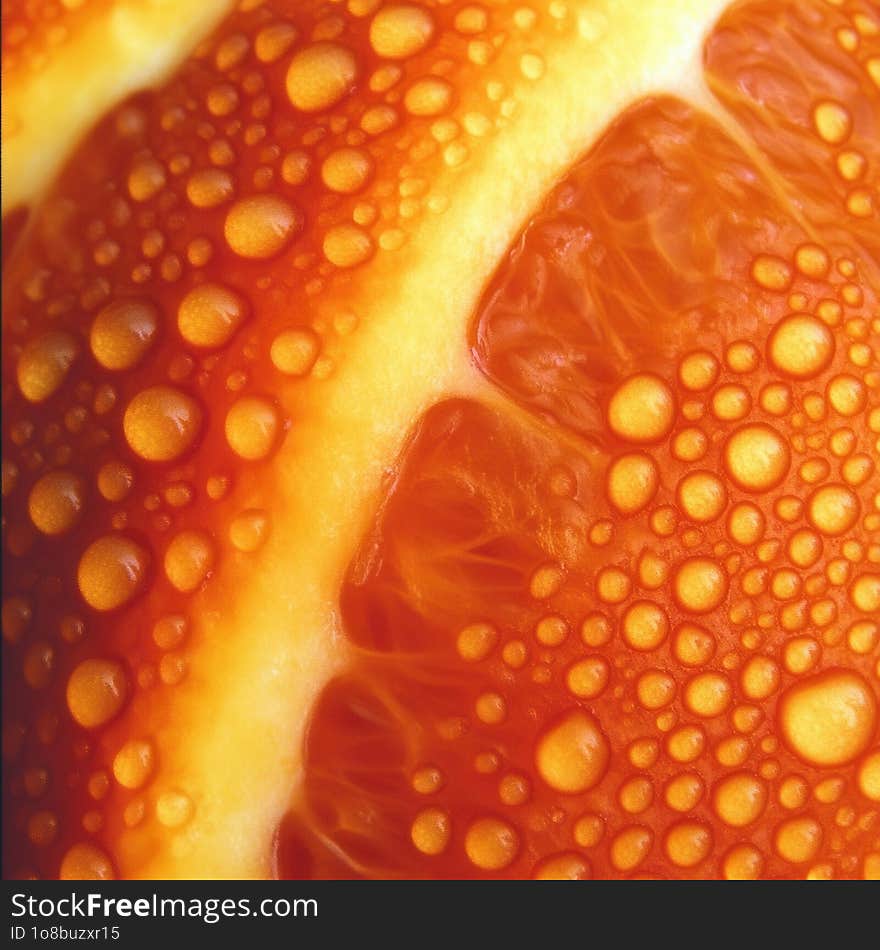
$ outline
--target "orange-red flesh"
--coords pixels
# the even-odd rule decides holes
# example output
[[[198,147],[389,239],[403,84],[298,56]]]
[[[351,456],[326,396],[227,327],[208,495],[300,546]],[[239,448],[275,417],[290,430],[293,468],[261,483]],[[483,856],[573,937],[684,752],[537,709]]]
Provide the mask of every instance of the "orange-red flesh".
[[[824,86],[788,94],[789,129],[761,134],[762,110],[748,123],[769,167],[762,171],[718,125],[683,104],[663,99],[632,108],[557,188],[495,276],[473,325],[474,358],[534,419],[524,422],[468,402],[439,406],[422,421],[391,499],[354,565],[342,601],[348,635],[361,651],[353,671],[330,684],[315,711],[307,746],[304,815],[289,818],[279,837],[279,872],[284,875],[443,876],[871,876],[877,866],[878,814],[868,775],[877,767],[877,693],[880,596],[878,482],[876,219],[846,219],[834,152],[809,124],[812,102],[856,102],[845,144],[876,170],[877,89],[828,37],[827,13],[777,10],[749,8],[722,21],[706,46],[710,83],[719,90],[748,87],[741,45],[757,51],[750,92],[770,111],[784,79],[766,80],[759,66],[800,56],[807,76],[820,74],[810,46],[828,53]],[[788,160],[809,184],[783,177]]]
[[[491,277],[469,331],[477,394],[445,400],[412,420],[409,442],[388,460],[384,497],[353,562],[337,566],[342,643],[330,632],[314,688],[334,665],[344,667],[314,703],[306,735],[292,722],[290,755],[304,766],[275,839],[274,872],[281,877],[875,877],[880,875],[880,587],[878,218],[880,16],[874,4],[736,3],[706,40],[703,100],[654,96],[627,109],[556,186]],[[4,874],[100,878],[140,872],[206,809],[175,756],[176,730],[205,696],[241,688],[232,667],[191,666],[234,612],[272,527],[296,517],[282,502],[296,468],[281,448],[315,437],[321,384],[337,370],[365,299],[395,273],[370,266],[415,238],[424,217],[447,209],[428,184],[467,162],[486,132],[481,74],[495,37],[523,31],[523,12],[462,4],[396,13],[398,32],[383,33],[372,5],[244,3],[163,88],[120,105],[90,134],[27,226],[22,212],[4,219]],[[535,81],[546,67],[523,41],[518,73]],[[444,117],[453,106],[469,117],[465,146]],[[506,98],[488,92],[503,128]],[[219,766],[234,780],[236,748]]]

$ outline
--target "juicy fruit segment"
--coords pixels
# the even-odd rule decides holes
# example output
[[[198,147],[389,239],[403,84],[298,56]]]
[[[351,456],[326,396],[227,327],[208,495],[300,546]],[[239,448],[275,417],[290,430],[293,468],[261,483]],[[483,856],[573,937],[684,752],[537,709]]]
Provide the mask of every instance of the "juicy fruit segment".
[[[547,707],[542,683],[533,681],[529,667],[537,649],[537,626],[550,615],[536,607],[530,588],[548,596],[561,586],[562,578],[534,577],[549,559],[532,537],[501,533],[508,522],[543,524],[549,544],[577,543],[569,532],[585,500],[574,495],[576,485],[589,483],[589,462],[540,434],[512,430],[495,412],[460,401],[435,408],[422,423],[420,435],[386,515],[383,535],[394,551],[367,546],[354,574],[371,577],[367,584],[349,583],[343,595],[343,616],[359,655],[352,672],[328,686],[313,716],[306,756],[306,804],[279,843],[279,873],[303,873],[302,822],[332,835],[351,857],[348,870],[319,851],[312,873],[408,874],[521,873],[526,833],[510,812],[539,796],[581,794],[601,781],[610,761],[609,743],[592,714],[578,710],[572,697],[559,696]],[[441,807],[452,827],[435,867],[422,866],[423,853],[410,842],[411,824],[424,807]],[[504,764],[480,733],[491,728],[519,753]],[[572,494],[549,495],[545,475],[557,475]],[[552,824],[541,838],[544,856],[557,851]],[[564,626],[561,650],[569,650],[578,633]],[[530,706],[541,701],[546,715],[537,720]],[[547,471],[536,461],[545,457],[558,464]],[[486,603],[497,604],[497,616],[486,611]],[[483,779],[475,788],[474,769]]]
[[[351,671],[328,685],[313,714],[307,742],[304,795],[279,832],[278,871],[283,876],[482,876],[871,877],[880,845],[873,781],[878,735],[880,510],[878,506],[878,321],[874,227],[831,227],[828,190],[819,200],[813,165],[795,203],[785,200],[793,182],[777,176],[792,145],[755,134],[766,161],[761,169],[711,118],[668,98],[638,105],[623,116],[556,189],[495,276],[472,327],[476,361],[521,409],[450,401],[423,418],[389,500],[349,574],[342,602],[346,631],[357,650]],[[838,109],[811,110],[815,95],[830,103],[838,93],[834,69],[823,74],[829,87],[785,102],[809,156],[852,133]],[[711,82],[722,91],[730,49],[768,16],[767,7],[744,5],[724,20],[707,45]],[[839,32],[843,14],[806,4],[805,21]],[[862,82],[854,107],[864,125],[876,114],[877,93]],[[865,45],[873,42],[867,14],[858,14]],[[763,61],[790,51],[789,35]],[[838,80],[845,89],[855,68],[848,62]]]
[[[663,441],[670,430],[676,407],[671,382],[654,370],[680,357],[678,396],[684,412],[691,411],[686,401],[712,387],[725,357],[724,346],[751,341],[762,319],[778,320],[789,312],[785,294],[770,294],[748,275],[756,256],[776,251],[781,243],[796,248],[804,236],[789,216],[779,217],[777,203],[740,148],[713,123],[680,102],[666,100],[634,109],[618,120],[588,161],[575,167],[530,223],[512,257],[518,263],[496,274],[484,312],[472,328],[476,358],[492,380],[536,412],[545,413],[592,439],[614,440],[619,446]],[[731,386],[743,379],[728,368]],[[541,313],[541,319],[524,319],[526,312]],[[740,223],[740,214],[748,215],[748,231]],[[702,156],[700,168],[693,168],[694,154]],[[611,399],[623,376],[627,382]]]

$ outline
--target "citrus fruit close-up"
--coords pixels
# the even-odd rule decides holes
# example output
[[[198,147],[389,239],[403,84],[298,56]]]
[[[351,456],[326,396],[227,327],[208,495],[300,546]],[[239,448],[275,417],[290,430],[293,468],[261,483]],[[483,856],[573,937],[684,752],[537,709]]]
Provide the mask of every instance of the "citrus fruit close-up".
[[[3,876],[40,879],[449,878],[880,879],[880,5],[854,0],[3,0]]]

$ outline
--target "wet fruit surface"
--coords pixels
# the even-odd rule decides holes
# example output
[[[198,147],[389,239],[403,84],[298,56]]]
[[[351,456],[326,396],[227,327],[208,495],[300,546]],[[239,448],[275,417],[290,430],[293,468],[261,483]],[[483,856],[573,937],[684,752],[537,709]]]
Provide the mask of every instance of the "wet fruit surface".
[[[880,526],[878,483],[876,220],[850,225],[839,207],[835,149],[846,140],[875,182],[877,94],[868,73],[828,36],[805,38],[804,24],[829,30],[827,9],[781,10],[775,5],[733,11],[707,43],[708,77],[725,102],[732,87],[762,102],[745,124],[762,149],[763,170],[714,121],[680,102],[659,99],[630,109],[555,191],[494,279],[473,326],[474,356],[490,378],[531,414],[525,417],[462,402],[436,407],[421,424],[387,507],[352,570],[342,599],[346,629],[360,651],[353,671],[330,685],[316,708],[308,739],[303,812],[292,815],[279,840],[281,874],[383,876],[587,876],[871,877],[880,843],[876,797],[864,776],[877,756]],[[760,67],[795,57],[826,85],[801,91],[787,75],[766,77]],[[767,32],[752,74],[737,51],[757,28]],[[760,131],[784,89],[787,134]],[[798,178],[786,174],[797,150]]]
[[[545,877],[873,877],[879,872],[880,585],[877,153],[880,14],[872,4],[735,4],[705,42],[705,77],[716,98],[694,105],[663,95],[630,106],[553,190],[491,278],[470,327],[470,356],[480,375],[476,396],[443,400],[418,420],[339,594],[340,627],[352,657],[313,707],[303,751],[304,776],[276,836],[275,872],[280,876]],[[285,482],[305,477],[290,461],[289,446],[321,426],[312,387],[334,383],[372,288],[363,274],[403,251],[455,196],[434,183],[478,160],[516,114],[515,85],[539,82],[548,67],[532,42],[541,30],[600,34],[600,20],[498,5],[292,4],[244,2],[164,88],[126,102],[100,122],[28,225],[11,216],[3,231],[18,237],[4,273],[4,857],[6,874],[106,878],[140,867],[171,840],[181,853],[195,821],[221,822],[175,758],[174,725],[209,677],[191,659],[212,640],[263,550],[289,514],[279,502]],[[52,31],[9,22],[4,37],[36,58]],[[215,690],[251,689],[246,716],[259,717],[258,691],[225,665]]]
[[[46,876],[93,867],[100,877],[149,861],[170,827],[184,830],[197,810],[196,795],[176,788],[182,771],[167,738],[187,702],[198,704],[198,682],[190,679],[190,657],[235,605],[230,588],[212,582],[220,571],[248,576],[281,511],[272,466],[304,411],[306,389],[332,378],[359,320],[358,270],[403,248],[426,217],[442,215],[450,200],[435,184],[440,170],[454,171],[504,124],[513,102],[502,82],[476,82],[495,54],[488,36],[514,15],[463,4],[435,10],[408,4],[351,3],[348,10],[321,3],[243,3],[165,86],[120,104],[85,140],[46,200],[27,222],[18,210],[4,222],[4,255],[4,608],[4,732],[9,779],[4,786],[7,873]],[[74,43],[82,11],[32,3],[4,6],[4,76],[40,75],[52,48]],[[130,741],[151,743],[153,765],[137,785],[119,780],[112,766]],[[530,83],[517,66],[527,23],[507,45],[517,81]]]

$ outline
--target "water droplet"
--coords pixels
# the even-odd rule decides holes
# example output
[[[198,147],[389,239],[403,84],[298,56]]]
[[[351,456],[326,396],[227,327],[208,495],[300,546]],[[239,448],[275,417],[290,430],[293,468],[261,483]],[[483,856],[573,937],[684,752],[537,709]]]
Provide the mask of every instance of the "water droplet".
[[[825,323],[808,314],[790,314],[775,325],[768,341],[768,358],[773,366],[780,372],[798,379],[813,378],[829,365],[833,357],[835,348],[833,335]]]
[[[830,267],[830,261],[829,256],[825,250],[817,245],[811,244],[804,244],[797,248],[795,255],[795,264],[800,272],[814,280],[818,280],[826,276]]]
[[[156,818],[162,826],[173,829],[182,827],[191,819],[194,812],[194,805],[191,798],[185,793],[177,790],[162,792],[156,802]]]
[[[722,872],[726,880],[754,880],[759,879],[763,870],[764,860],[760,852],[753,845],[735,845],[725,856],[722,867]]]
[[[639,374],[628,379],[618,387],[611,399],[608,410],[608,421],[613,432],[622,439],[635,442],[659,442],[670,432],[674,418],[675,406],[672,392],[665,382],[653,374]]]
[[[113,774],[119,784],[128,789],[135,790],[145,786],[155,767],[155,748],[150,740],[139,740],[133,739],[127,741],[120,749],[114,758],[113,765]]]
[[[584,792],[598,784],[607,769],[610,752],[608,743],[598,723],[591,715],[581,710],[571,710],[544,731],[537,744],[535,758],[539,774],[550,787],[562,793],[573,794]]]
[[[847,109],[838,102],[830,101],[822,101],[815,106],[813,112],[813,121],[815,129],[823,140],[830,144],[838,145],[845,141],[850,135],[852,130],[852,119]]]
[[[112,880],[116,878],[111,860],[105,852],[96,846],[88,843],[78,843],[69,848],[62,859],[59,871],[59,879],[64,880],[82,881],[87,880]]]
[[[275,195],[255,195],[236,202],[228,212],[224,225],[224,233],[228,246],[238,255],[247,259],[267,259],[279,254],[302,229],[303,219],[301,212],[288,201]]]
[[[822,829],[814,819],[806,817],[800,817],[787,820],[781,823],[776,830],[774,838],[774,847],[779,856],[790,863],[803,863],[812,859],[819,849],[822,839]]]
[[[590,863],[580,854],[569,852],[551,856],[540,862],[535,868],[532,874],[532,880],[539,880],[556,881],[563,880],[589,880],[591,873]]]
[[[706,558],[694,557],[684,561],[676,569],[673,582],[675,598],[681,608],[692,613],[706,613],[712,611],[721,604],[727,594],[728,586],[727,578],[721,567],[714,561]]]
[[[365,231],[355,225],[347,224],[341,224],[330,228],[325,234],[322,246],[323,252],[328,261],[340,268],[347,268],[356,266],[369,258],[373,251],[373,241]]]
[[[829,403],[834,410],[842,416],[849,417],[857,415],[863,411],[867,403],[867,395],[865,387],[860,380],[850,374],[841,374],[833,378],[829,383],[826,391]]]
[[[497,818],[487,817],[475,820],[468,827],[465,838],[465,850],[469,859],[476,867],[486,871],[499,871],[511,864],[516,856],[520,846],[519,837],[514,827],[507,822]]]
[[[707,718],[712,718],[725,712],[731,703],[732,695],[730,683],[722,674],[713,672],[700,673],[689,681],[684,693],[685,705],[695,715]]]
[[[370,44],[377,55],[391,59],[406,59],[421,51],[430,41],[434,32],[434,23],[430,12],[422,7],[406,4],[386,6],[373,17],[370,25],[369,34]]]
[[[666,639],[669,629],[669,622],[667,614],[661,607],[650,601],[636,601],[627,608],[623,616],[622,627],[623,637],[631,648],[641,651],[650,651],[656,649]]]
[[[849,591],[849,600],[855,608],[863,613],[875,616],[880,615],[880,574],[863,574],[855,579]]]
[[[117,461],[110,461],[101,466],[98,472],[97,479],[98,489],[103,498],[109,501],[118,502],[124,499],[132,488],[134,481],[134,475],[130,467],[124,463]]]
[[[722,481],[712,473],[707,471],[696,471],[687,475],[679,481],[676,491],[680,507],[691,520],[701,523],[708,523],[718,518],[722,513],[727,504],[727,493]]]
[[[123,421],[124,434],[131,449],[144,460],[156,462],[166,462],[179,458],[192,446],[199,433],[202,422],[202,411],[197,402],[180,390],[173,387],[160,385],[144,389],[133,398],[126,409]]]
[[[609,468],[607,476],[607,490],[610,501],[622,514],[633,514],[645,508],[655,496],[659,483],[659,472],[653,458],[643,453],[630,453],[617,458]]]
[[[781,292],[789,288],[793,278],[793,272],[791,266],[785,261],[780,258],[770,255],[759,255],[753,263],[751,272],[754,279],[764,289]]]
[[[566,684],[570,692],[578,698],[583,699],[595,698],[603,692],[607,684],[610,674],[608,662],[601,657],[588,657],[574,662],[568,669],[566,675]]]
[[[81,662],[73,671],[68,681],[66,692],[67,706],[76,723],[88,729],[98,728],[116,717],[121,710],[128,693],[128,678],[122,663],[107,659],[90,659]]]
[[[632,585],[630,577],[618,567],[603,568],[598,574],[596,581],[596,590],[600,599],[606,603],[613,604],[622,603],[629,595]]]
[[[619,831],[611,843],[610,854],[611,862],[618,871],[625,872],[631,872],[643,863],[649,852],[653,843],[653,834],[649,829],[642,826],[632,826]]]
[[[676,866],[684,868],[692,868],[699,864],[709,855],[712,845],[712,833],[708,826],[695,822],[688,821],[679,823],[668,830],[665,839],[664,845],[667,856]]]
[[[538,642],[547,647],[556,647],[565,641],[569,632],[568,626],[564,618],[554,615],[548,615],[537,622],[535,629],[535,635]]]
[[[714,655],[716,647],[715,639],[709,631],[694,624],[686,623],[680,625],[676,630],[673,645],[673,651],[676,659],[686,667],[699,667],[705,665]]]
[[[80,559],[77,572],[78,586],[83,597],[90,606],[99,611],[109,611],[122,606],[132,599],[144,586],[149,562],[149,552],[131,539],[122,534],[110,534],[102,536],[88,546]]]
[[[69,530],[78,522],[82,512],[85,496],[85,483],[81,477],[69,471],[59,470],[45,474],[34,484],[29,495],[28,506],[30,517],[36,528],[46,535],[59,535]]]
[[[432,794],[438,791],[443,787],[444,781],[443,774],[438,768],[431,766],[425,766],[418,769],[413,773],[412,780],[412,786],[415,791],[422,795],[427,795]]]
[[[664,790],[664,797],[667,805],[676,812],[683,813],[688,812],[695,808],[702,799],[705,789],[704,784],[699,775],[689,772],[685,772],[676,775],[668,781]]]
[[[66,331],[50,330],[37,337],[25,346],[19,358],[16,370],[19,388],[26,399],[36,403],[43,402],[55,393],[65,379],[69,369],[78,354],[79,346],[76,338]]]
[[[435,856],[441,854],[447,849],[451,836],[451,822],[448,814],[438,808],[427,808],[419,812],[412,822],[410,833],[412,843],[421,853],[430,856]]]
[[[289,65],[286,77],[287,94],[293,106],[305,112],[315,112],[327,110],[338,103],[349,92],[358,74],[356,59],[352,53],[344,47],[331,43],[321,42],[307,47],[296,54]]]
[[[182,593],[191,593],[201,585],[213,569],[215,557],[215,552],[212,540],[205,532],[191,529],[182,531],[173,538],[165,552],[164,563],[165,574],[173,586]]]
[[[298,35],[296,28],[291,23],[279,22],[264,27],[257,33],[254,43],[255,54],[262,63],[273,63],[282,57],[295,41]]]
[[[538,53],[528,52],[522,55],[520,59],[520,71],[524,77],[533,81],[539,79],[544,75],[545,69],[545,64],[544,60]]]
[[[131,298],[117,300],[104,307],[94,319],[90,333],[90,344],[93,355],[101,366],[112,371],[129,370],[139,363],[154,343],[159,327],[159,313],[154,304],[144,299]]]
[[[780,673],[778,667],[774,661],[768,657],[758,656],[750,659],[743,668],[740,675],[743,691],[748,698],[758,701],[766,699],[774,693],[778,687],[780,680]]]
[[[234,452],[242,458],[253,461],[262,459],[268,456],[275,446],[280,428],[279,414],[270,401],[259,397],[244,397],[235,402],[226,416],[225,429],[227,441]]]
[[[298,328],[281,331],[273,340],[270,349],[270,357],[275,368],[289,376],[304,376],[310,371],[318,356],[320,349],[319,337],[311,330],[306,328]]]
[[[840,669],[831,669],[795,684],[782,695],[779,711],[780,726],[785,743],[807,763],[822,767],[832,767],[850,762],[863,752],[870,742],[876,727],[876,700],[870,687],[857,672]]]
[[[721,421],[734,421],[744,418],[749,412],[751,408],[751,397],[745,388],[736,384],[727,384],[718,388],[712,396],[712,411],[714,416]]]
[[[411,115],[422,117],[427,117],[439,115],[445,112],[452,106],[454,97],[452,86],[447,81],[437,77],[419,79],[409,87],[404,97],[404,106]]]
[[[159,193],[165,185],[166,179],[165,170],[159,162],[152,158],[145,158],[137,161],[132,168],[128,177],[128,192],[132,199],[138,202],[146,202]]]
[[[860,507],[858,498],[851,489],[841,484],[829,484],[818,489],[809,496],[807,504],[808,519],[814,528],[829,537],[837,537],[847,532],[855,523],[858,517]]]
[[[779,484],[786,477],[790,464],[790,449],[786,442],[773,427],[762,424],[750,424],[737,429],[726,442],[724,450],[725,467],[732,480],[743,490],[758,493],[767,491]]]
[[[183,338],[192,345],[205,348],[218,348],[227,344],[246,317],[247,307],[241,296],[225,286],[214,283],[204,283],[190,290],[181,301],[178,310],[178,328]]]
[[[206,168],[194,172],[188,179],[186,189],[187,198],[194,207],[202,209],[208,209],[220,206],[232,198],[235,190],[232,178],[227,171],[214,168]]]
[[[217,68],[221,71],[227,71],[240,64],[246,56],[250,45],[247,37],[241,33],[235,33],[225,37],[218,45],[215,52],[214,61]]]
[[[867,756],[862,763],[858,772],[858,783],[860,791],[871,801],[880,802],[880,751],[875,751]]]
[[[260,509],[249,509],[242,512],[234,518],[230,524],[229,533],[230,541],[237,550],[246,553],[256,552],[265,542],[269,533],[270,523],[267,513]]]
[[[350,148],[338,148],[327,156],[321,166],[321,176],[325,185],[333,191],[344,194],[352,194],[361,190],[370,179],[373,169],[373,161],[364,149]]]
[[[31,606],[25,598],[17,596],[5,598],[2,608],[2,631],[3,637],[9,644],[14,645],[19,642],[30,625],[33,614]]]
[[[54,841],[57,835],[59,823],[56,815],[50,811],[43,810],[35,813],[28,819],[27,832],[29,840],[37,847],[46,847]]]

